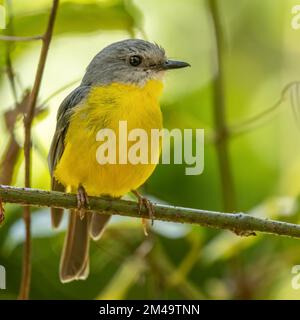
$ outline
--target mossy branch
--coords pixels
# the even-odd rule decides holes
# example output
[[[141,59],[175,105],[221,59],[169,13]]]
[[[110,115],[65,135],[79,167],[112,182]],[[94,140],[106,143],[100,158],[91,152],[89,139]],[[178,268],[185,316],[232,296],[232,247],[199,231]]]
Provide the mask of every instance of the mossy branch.
[[[154,220],[157,220],[198,225],[200,226],[230,230],[239,235],[253,235],[257,232],[269,233],[271,234],[291,237],[300,238],[300,225],[254,217],[243,213],[226,213],[164,205],[158,204],[154,204],[155,212]],[[34,206],[63,208],[70,209],[77,207],[77,199],[75,194],[70,194],[52,191],[47,191],[35,189],[10,187],[11,186],[0,186],[0,197],[3,202]],[[148,218],[147,210],[138,211],[137,203],[131,201],[107,199],[96,197],[89,197],[89,211],[96,211],[103,214],[116,215],[141,218]]]

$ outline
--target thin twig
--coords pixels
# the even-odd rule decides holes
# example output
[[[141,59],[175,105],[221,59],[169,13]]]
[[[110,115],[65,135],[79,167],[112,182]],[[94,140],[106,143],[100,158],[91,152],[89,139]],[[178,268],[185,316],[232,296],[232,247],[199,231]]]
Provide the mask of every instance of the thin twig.
[[[40,103],[40,107],[42,108],[52,99],[59,94],[63,92],[67,89],[71,87],[77,83],[82,79],[80,78],[77,79],[72,81],[59,88],[48,96],[47,98]]]
[[[234,184],[230,164],[228,145],[228,129],[226,121],[226,110],[224,94],[223,55],[222,57],[223,37],[219,14],[216,0],[208,0],[210,10],[214,29],[216,45],[216,61],[213,62],[217,64],[218,72],[213,82],[214,104],[214,119],[216,135],[216,146],[222,190],[223,202],[225,211],[234,211],[236,207]]]
[[[5,48],[5,57],[6,71],[14,100],[14,109],[5,112],[5,120],[7,129],[10,135],[10,138],[0,163],[0,184],[11,184],[13,175],[14,168],[20,151],[20,147],[15,138],[14,133],[14,128],[17,118],[18,110],[25,102],[27,105],[27,101],[22,100],[21,104],[19,104],[16,86],[15,75],[11,57],[12,43],[7,42]],[[14,20],[12,4],[12,0],[7,0],[6,5],[8,21],[7,26],[6,32],[13,34],[14,30],[13,20]]]
[[[297,238],[300,238],[300,225],[260,218],[243,213],[227,213],[196,209],[186,208],[157,204],[153,204],[155,212],[154,220],[159,220],[171,222],[191,224],[214,228],[230,230],[240,235],[252,235],[256,232],[260,232]],[[77,209],[77,198],[75,194],[64,193],[60,192],[26,188],[20,188],[8,186],[0,186],[0,197],[3,202],[20,204],[25,206],[50,207],[69,209]],[[86,211],[98,212],[101,214],[118,215],[139,218],[149,218],[147,210],[144,207],[140,212],[136,202],[121,200],[111,200],[106,198],[94,197],[89,197],[89,209]]]
[[[6,44],[6,53],[5,57],[6,63],[6,72],[8,77],[12,92],[14,100],[15,100],[15,108],[17,108],[18,104],[18,100],[17,91],[16,87],[15,74],[11,59],[12,43],[8,42]],[[12,4],[11,0],[8,0],[6,3],[8,20],[6,32],[13,34],[14,32],[14,27],[13,22],[14,18],[13,13]],[[4,37],[6,37],[5,34]]]
[[[10,50],[11,49],[7,48],[6,57],[6,72],[8,77],[12,92],[16,108],[18,105],[18,100],[17,91],[16,87],[15,76],[12,64]]]
[[[47,57],[49,47],[52,37],[53,29],[57,11],[59,0],[53,0],[53,3],[46,31],[43,37],[43,42],[34,84],[29,98],[28,109],[25,115],[24,120],[25,139],[24,146],[25,170],[25,187],[30,187],[31,183],[30,174],[31,176],[31,128],[35,112],[36,104]],[[19,295],[19,299],[28,299],[29,295],[31,275],[31,228],[30,207],[25,205],[23,215],[25,224],[26,232],[23,262],[22,282]]]
[[[290,95],[290,99],[294,117],[297,128],[300,129],[300,115],[299,111],[300,107],[300,99],[299,88],[300,86],[298,81],[292,88],[291,86]]]
[[[17,42],[26,42],[30,41],[43,40],[43,36],[42,35],[30,36],[22,36],[4,35],[0,35],[0,41]]]
[[[155,248],[146,256],[147,262],[150,266],[153,273],[159,277],[159,278],[167,288],[172,288],[172,290],[176,290],[186,299],[198,300],[205,299],[205,297],[194,284],[187,279],[185,275],[178,277],[175,282],[173,276],[177,271],[176,267],[170,260],[167,254],[161,245],[157,244]],[[196,255],[197,259],[200,255]]]
[[[3,184],[11,184],[12,182],[15,166],[16,163],[19,156],[21,152],[20,150],[20,146],[15,138],[13,134],[11,134],[9,141],[3,156],[0,163],[0,183]]]
[[[270,107],[257,114],[246,120],[237,124],[232,125],[229,130],[230,136],[235,137],[248,132],[252,130],[260,124],[265,118],[269,116],[282,105],[283,102],[288,98],[287,93],[291,91],[291,90],[295,85],[295,87],[299,86],[300,82],[298,81],[293,81],[285,86],[282,91],[280,97],[276,103]]]

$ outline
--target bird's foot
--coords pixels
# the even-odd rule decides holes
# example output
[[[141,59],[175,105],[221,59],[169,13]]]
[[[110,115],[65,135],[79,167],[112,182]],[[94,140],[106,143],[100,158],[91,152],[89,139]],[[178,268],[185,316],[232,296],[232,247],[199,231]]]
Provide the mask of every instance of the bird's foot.
[[[89,203],[88,196],[83,186],[81,184],[78,188],[77,193],[77,206],[79,214],[81,220],[84,219],[86,211],[89,207]]]
[[[0,225],[1,225],[5,218],[5,211],[2,200],[0,198]]]
[[[152,202],[140,194],[138,191],[134,190],[133,189],[133,194],[137,197],[138,201],[138,208],[139,214],[141,214],[143,206],[146,209],[150,219],[151,219],[151,225],[153,225],[154,213],[154,208]],[[145,236],[148,236],[148,231],[147,220],[146,218],[142,218],[142,222]]]

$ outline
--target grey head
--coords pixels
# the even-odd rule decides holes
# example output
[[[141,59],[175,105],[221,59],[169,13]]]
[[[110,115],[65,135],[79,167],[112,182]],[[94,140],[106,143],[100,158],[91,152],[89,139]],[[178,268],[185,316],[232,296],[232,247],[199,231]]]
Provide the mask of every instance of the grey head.
[[[191,65],[187,63],[179,61],[167,60],[164,49],[157,45],[143,40],[135,39],[129,39],[111,44],[98,53],[93,59],[87,68],[86,73],[82,81],[82,85],[88,86],[95,85],[102,85],[109,84],[113,82],[134,84],[142,86],[149,80],[154,79],[161,79],[166,70],[186,67]]]

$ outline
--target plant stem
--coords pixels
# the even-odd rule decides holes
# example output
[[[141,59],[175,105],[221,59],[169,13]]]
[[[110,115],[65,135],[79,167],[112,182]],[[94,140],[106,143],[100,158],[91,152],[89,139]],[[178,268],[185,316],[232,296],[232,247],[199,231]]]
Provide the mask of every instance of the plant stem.
[[[45,66],[47,56],[52,36],[54,24],[58,7],[59,0],[53,0],[53,3],[46,31],[42,38],[43,42],[34,84],[29,99],[28,108],[24,118],[25,141],[24,144],[25,172],[25,187],[28,188],[31,186],[31,178],[30,180],[31,172],[31,129],[34,116],[37,99]],[[21,286],[18,299],[25,300],[29,298],[31,275],[31,228],[30,207],[25,205],[23,215],[26,233],[25,240],[23,262],[23,266]]]
[[[236,207],[234,185],[230,163],[228,145],[228,130],[226,122],[226,111],[224,93],[224,81],[222,53],[223,43],[223,35],[216,0],[209,0],[209,5],[214,29],[216,45],[216,53],[217,55],[216,60],[218,71],[213,82],[214,105],[213,103],[214,111],[214,120],[216,135],[216,148],[218,160],[221,183],[224,209],[226,211],[234,211]]]

